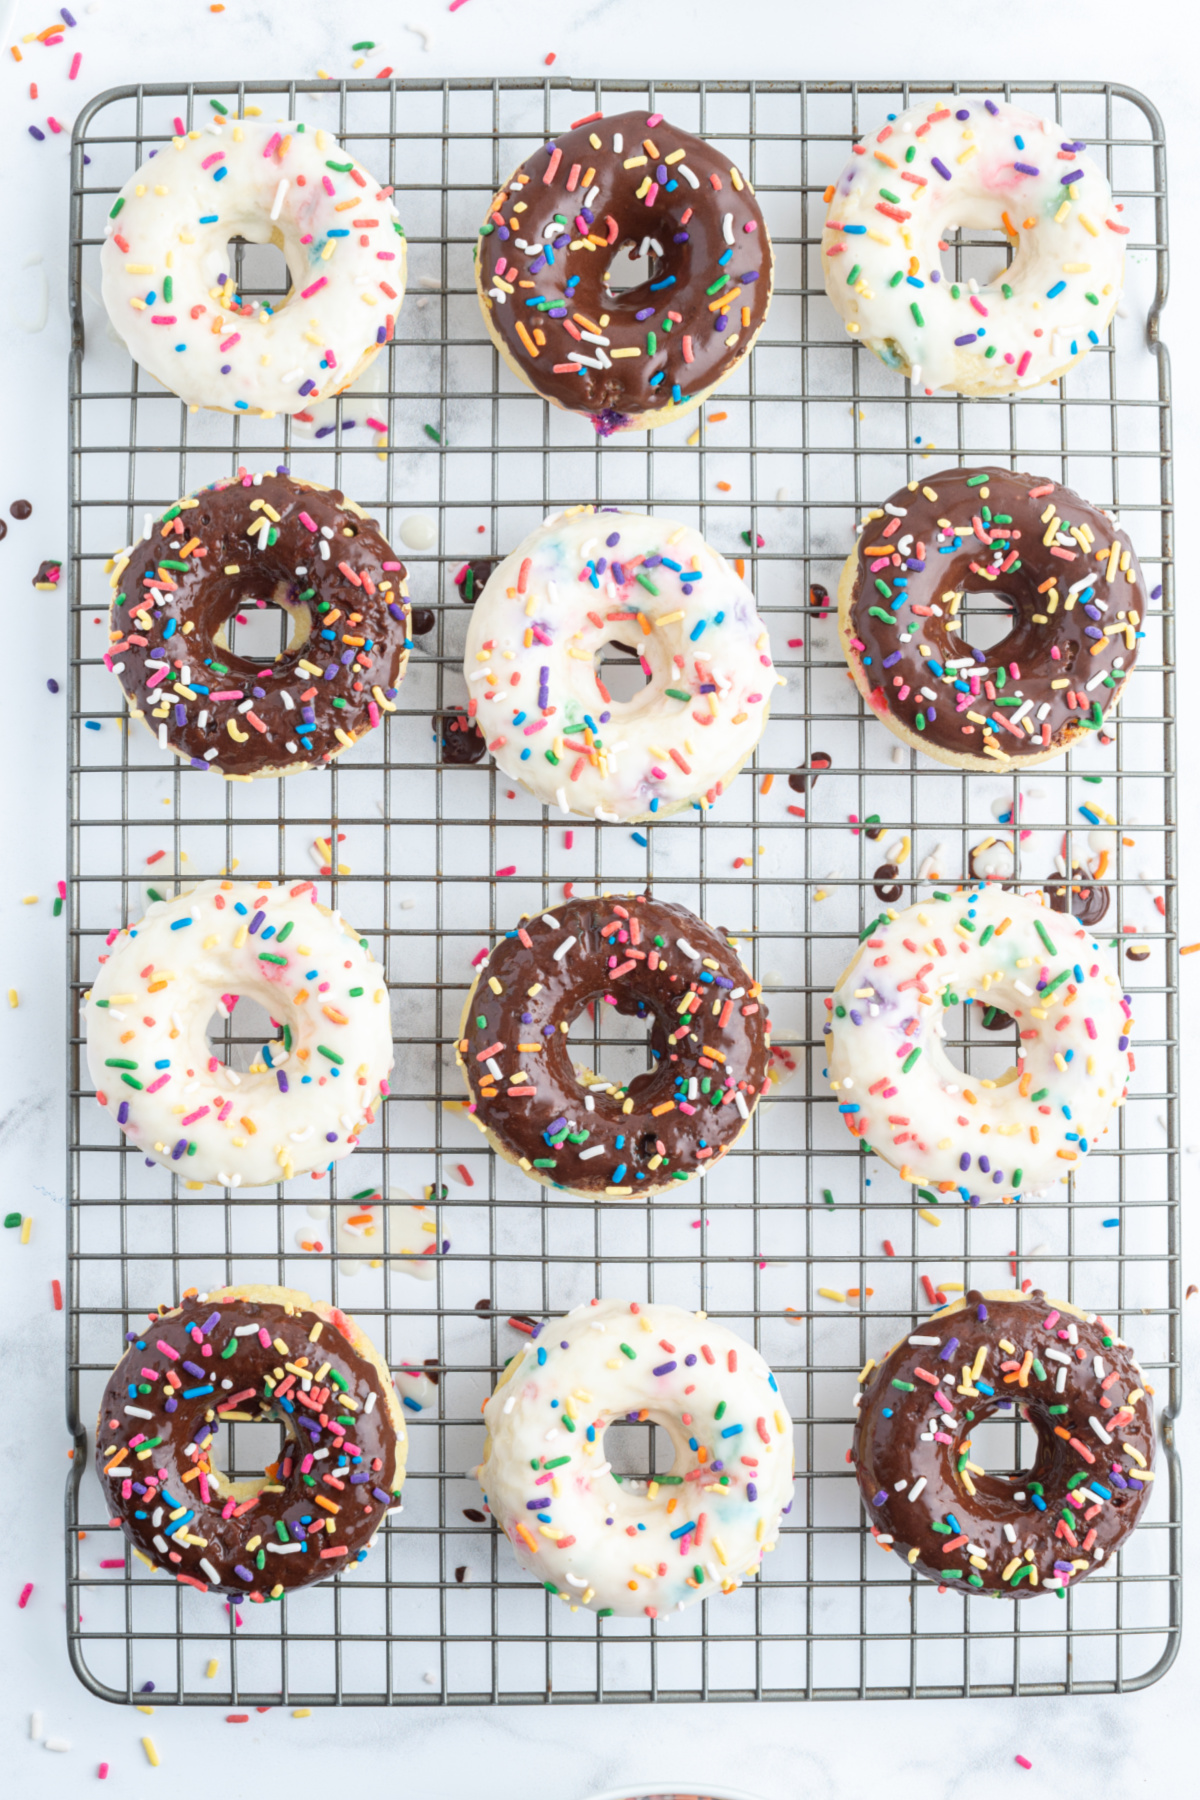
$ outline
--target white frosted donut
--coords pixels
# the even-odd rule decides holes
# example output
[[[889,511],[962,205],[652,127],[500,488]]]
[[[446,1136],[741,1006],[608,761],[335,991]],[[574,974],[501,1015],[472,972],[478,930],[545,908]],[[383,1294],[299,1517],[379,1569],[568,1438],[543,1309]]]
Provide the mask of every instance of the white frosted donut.
[[[521,781],[543,804],[610,822],[637,821],[714,803],[752,753],[766,724],[775,676],[767,632],[748,586],[693,528],[668,519],[587,505],[550,517],[495,569],[474,608],[468,632],[464,671],[470,696],[469,708],[504,774]],[[597,652],[614,640],[637,650],[648,685],[629,702],[613,701],[593,663]]]
[[[87,1059],[99,1102],[114,1116],[130,1142],[189,1183],[255,1187],[293,1178],[350,1155],[386,1087],[393,1056],[389,1002],[382,972],[359,937],[339,914],[316,902],[311,883],[271,888],[247,882],[212,881],[150,906],[139,924],[110,933],[109,954],[86,1000]],[[229,1068],[212,1053],[206,1030],[214,1012],[228,1016],[238,996],[257,1000],[279,1024],[279,1033],[244,1074]]]
[[[1111,959],[1074,917],[1054,912],[1031,897],[992,887],[946,893],[875,921],[827,1001],[827,1073],[848,1129],[908,1180],[959,1192],[968,1203],[1044,1189],[1078,1168],[1125,1097],[1132,1019]],[[1015,1020],[1021,1037],[1016,1063],[998,1081],[966,1075],[950,1061],[944,1048],[945,1010],[961,1001],[1003,1010]]]
[[[329,133],[299,123],[227,118],[181,136],[142,165],[122,189],[110,212],[101,253],[103,297],[111,320],[137,363],[192,406],[263,414],[293,414],[350,386],[392,334],[405,288],[406,246],[390,195]],[[287,260],[293,288],[281,306],[236,294],[229,245],[234,237],[278,246]]]
[[[793,1500],[793,1426],[768,1365],[748,1342],[704,1315],[668,1305],[595,1299],[542,1326],[526,1349],[511,1361],[483,1411],[489,1434],[478,1476],[489,1505],[521,1565],[567,1602],[609,1616],[662,1618],[718,1591],[730,1593],[757,1570]],[[665,1428],[675,1450],[673,1469],[646,1482],[615,1477],[604,1455],[604,1431],[613,1420],[649,1419]]]
[[[930,391],[943,388],[974,395],[1038,386],[1060,375],[1100,341],[1121,296],[1127,227],[1118,219],[1105,173],[1060,126],[1003,101],[957,96],[942,103],[911,108],[862,141],[828,195],[829,208],[821,244],[827,293],[851,332],[886,364]],[[983,286],[972,280],[954,284],[941,270],[938,245],[958,229],[1004,230],[1015,252],[1013,264]]]

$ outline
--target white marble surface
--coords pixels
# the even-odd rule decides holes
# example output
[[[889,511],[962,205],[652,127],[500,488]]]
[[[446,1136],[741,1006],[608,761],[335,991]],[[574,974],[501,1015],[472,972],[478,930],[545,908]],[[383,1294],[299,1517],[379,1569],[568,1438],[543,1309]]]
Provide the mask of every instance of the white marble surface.
[[[76,1685],[65,1657],[60,1513],[68,1440],[62,1426],[62,1318],[50,1309],[49,1281],[63,1272],[63,933],[48,904],[64,858],[63,697],[49,698],[45,677],[64,679],[62,605],[29,589],[36,563],[65,549],[67,135],[35,144],[26,127],[50,111],[67,126],[86,97],[126,80],[351,73],[351,42],[372,37],[400,74],[540,73],[546,52],[556,51],[555,73],[821,77],[1014,75],[1120,79],[1148,93],[1166,117],[1173,188],[1173,301],[1165,325],[1174,356],[1178,496],[1186,530],[1199,471],[1200,352],[1190,341],[1194,283],[1200,282],[1195,7],[1177,0],[1138,10],[1125,0],[1096,0],[1084,10],[1011,0],[1003,7],[906,8],[862,0],[849,13],[782,0],[697,0],[653,7],[640,0],[573,0],[537,9],[524,0],[472,0],[451,16],[445,0],[290,0],[286,6],[234,0],[217,16],[203,0],[75,0],[78,28],[58,51],[30,47],[19,68],[5,52],[0,80],[6,278],[0,296],[7,408],[0,499],[31,498],[35,516],[0,543],[0,571],[19,655],[6,697],[6,854],[0,863],[0,989],[20,988],[20,1010],[0,1012],[0,1123],[5,1205],[35,1215],[34,1243],[22,1250],[7,1233],[0,1251],[0,1355],[6,1378],[0,1604],[4,1609],[3,1756],[17,1794],[74,1794],[105,1758],[125,1792],[170,1784],[185,1794],[212,1780],[235,1796],[389,1783],[421,1795],[581,1800],[617,1783],[729,1784],[777,1800],[812,1788],[839,1796],[971,1793],[978,1800],[1030,1781],[1041,1791],[1167,1792],[1194,1779],[1195,1703],[1200,1644],[1193,1630],[1174,1669],[1155,1689],[1114,1699],[791,1705],[378,1713],[322,1711],[299,1723],[282,1711],[255,1717],[231,1739],[219,1714],[158,1712],[152,1720],[93,1700]],[[1200,937],[1196,841],[1184,835],[1182,935]],[[1194,597],[1181,583],[1179,641],[1183,667],[1200,652]],[[50,285],[49,321],[41,333],[25,337],[12,323],[36,318],[41,272],[25,260],[40,253]],[[1184,1006],[1185,1080],[1197,1082],[1197,1009]],[[72,1749],[58,1756],[27,1740],[29,1710]],[[41,29],[56,9],[19,0],[16,32]],[[163,1767],[149,1772],[137,1739],[151,1732]],[[1186,1157],[1185,1213],[1196,1205],[1196,1157]],[[1186,1229],[1183,1278],[1196,1271],[1196,1228]],[[1192,1301],[1184,1338],[1195,1358],[1200,1300]],[[1200,976],[1200,959],[1183,964],[1185,1000]],[[1184,1413],[1183,1456],[1197,1449],[1193,1420]],[[78,81],[66,82],[69,52],[84,54]],[[15,1597],[29,1579],[36,1593],[20,1614]],[[1013,1765],[1016,1751],[1033,1760],[1031,1775]],[[428,50],[402,20],[429,31]]]

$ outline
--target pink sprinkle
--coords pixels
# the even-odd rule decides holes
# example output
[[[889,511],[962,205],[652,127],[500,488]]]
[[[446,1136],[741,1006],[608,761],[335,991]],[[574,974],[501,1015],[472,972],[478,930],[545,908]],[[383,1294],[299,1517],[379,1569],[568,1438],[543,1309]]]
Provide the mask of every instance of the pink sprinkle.
[[[667,778],[667,771],[656,765],[653,765],[650,772],[655,779],[664,780]]]
[[[145,1090],[147,1094],[152,1094],[158,1091],[169,1082],[171,1077],[169,1071],[162,1074],[152,1083]]]
[[[52,115],[47,116],[47,122],[51,130],[56,134],[60,134],[63,129],[63,125]]]
[[[152,322],[156,325],[170,325],[177,322],[176,315],[152,315]]]
[[[265,1348],[271,1348],[271,1338],[269,1332],[264,1328],[259,1328],[258,1337],[261,1345]]]
[[[277,131],[271,138],[264,149],[263,154],[264,159],[269,158],[281,142],[281,136]],[[182,129],[180,123],[177,119],[176,123]]]
[[[315,520],[305,511],[301,510],[298,515],[301,522],[310,532],[317,532],[319,528]]]
[[[646,123],[648,128],[652,128],[661,123],[664,116],[658,113],[654,113],[648,117]]]
[[[403,565],[398,561],[385,561],[380,565],[384,571],[393,571],[398,572],[402,570]]]
[[[179,1360],[179,1352],[163,1340],[156,1340],[156,1347],[171,1360]]]
[[[1085,1018],[1085,1025],[1090,1039],[1096,1040],[1098,1035],[1094,1022],[1090,1017]]]
[[[459,9],[462,5],[466,4],[466,0],[450,0],[450,4],[448,8],[449,13],[453,13]]]
[[[322,177],[322,183],[325,190],[330,197],[334,196],[336,191],[330,177],[327,175]]]
[[[99,1566],[102,1568],[124,1568],[124,1558],[111,1558],[109,1559],[101,1559]]]
[[[1018,1765],[1025,1769],[1031,1769],[1032,1765],[1030,1760],[1019,1754],[1013,1758]]]
[[[180,1123],[184,1126],[189,1126],[201,1118],[207,1115],[211,1109],[207,1104],[184,1116]]]
[[[788,647],[793,648],[803,647],[804,640],[801,637],[796,639],[787,640]]]
[[[378,419],[368,416],[366,422],[370,427],[378,431],[386,433],[388,428],[384,422]]]
[[[109,1763],[105,1761],[99,1764],[97,1774],[97,1778],[101,1780],[107,1779],[109,1771]]]
[[[970,295],[970,305],[981,315],[985,317],[988,316],[988,311],[976,295]]]
[[[186,128],[181,118],[177,116],[172,120],[176,136],[186,136]]]
[[[750,220],[744,224],[743,228],[744,232],[749,233],[756,231],[757,227],[756,221]]]
[[[307,288],[301,292],[301,297],[305,299],[309,298],[327,284],[327,277],[322,276]]]
[[[516,874],[516,865],[510,865],[496,871],[496,877],[503,878]]]
[[[230,337],[224,340],[220,345],[220,349],[223,353],[239,342],[241,333],[233,333]]]
[[[225,152],[215,152],[201,162],[201,166],[203,170],[207,170],[217,163],[225,159]]]
[[[1017,373],[1019,377],[1024,375],[1031,361],[1032,353],[1030,350],[1026,350],[1022,355],[1017,365]]]
[[[566,830],[564,840],[565,848],[569,850],[573,848],[574,838],[573,830]]]
[[[487,957],[490,952],[485,948],[480,950],[472,960],[472,967],[478,967]]]
[[[370,723],[372,728],[378,727],[380,720],[380,715],[378,707],[373,700],[368,703],[368,712]]]
[[[28,1581],[22,1589],[18,1599],[18,1605],[20,1609],[24,1609],[27,1605],[30,1598],[33,1592],[33,1583]]]
[[[59,897],[65,900],[67,891],[65,881],[59,880],[56,884],[57,892]]]

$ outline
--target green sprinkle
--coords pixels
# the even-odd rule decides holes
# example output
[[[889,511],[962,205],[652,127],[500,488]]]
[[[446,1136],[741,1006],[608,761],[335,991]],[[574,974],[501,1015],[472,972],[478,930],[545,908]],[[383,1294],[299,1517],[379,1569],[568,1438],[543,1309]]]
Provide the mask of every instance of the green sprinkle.
[[[648,330],[647,335],[647,354],[652,355],[656,354],[657,344],[656,336],[653,330]]]
[[[537,1168],[552,1168],[556,1167],[556,1158],[538,1158],[533,1160],[533,1166]]]
[[[1014,1188],[1019,1188],[1021,1184],[1023,1173],[1023,1169],[1019,1168],[1014,1170],[1013,1177]]]
[[[962,1571],[951,1569],[944,1569],[940,1572],[942,1580],[958,1580],[962,1579]]]
[[[854,264],[848,274],[846,281],[846,285],[854,285],[861,273],[861,264]]]
[[[827,1189],[823,1189],[823,1198],[826,1203],[830,1205],[835,1205],[834,1197],[831,1190]]]
[[[886,189],[881,188],[880,191],[882,197],[893,204],[900,204],[900,196]]]
[[[919,731],[924,731],[926,728],[926,721],[924,712],[919,712],[916,716],[915,722]]]
[[[673,688],[668,688],[664,691],[668,696],[683,701],[689,701],[693,697],[685,691]]]
[[[1089,291],[1085,291],[1085,299],[1090,303],[1098,306],[1100,302],[1098,296]]]
[[[334,1063],[340,1066],[344,1064],[344,1058],[333,1050],[323,1045],[317,1045],[318,1052]]]
[[[619,1344],[619,1348],[624,1355],[631,1360],[636,1360],[636,1352],[624,1342]]]
[[[886,598],[892,598],[893,594],[893,590],[880,578],[876,576],[875,585],[878,591]]]
[[[374,49],[376,46],[374,41],[362,41],[352,45],[352,50],[356,52]]]
[[[563,1418],[563,1423],[569,1433],[574,1433],[576,1429],[575,1422],[571,1419],[569,1415],[564,1413]]]
[[[917,1188],[918,1197],[935,1207],[939,1206],[941,1202],[940,1197],[923,1188]]]
[[[14,1228],[20,1226],[22,1222],[22,1214],[19,1212],[13,1212],[6,1215],[4,1221],[5,1228]]]
[[[969,478],[965,484],[969,487],[976,487],[984,485],[988,482],[990,476],[982,474]]]
[[[109,214],[109,218],[116,218],[121,211],[125,203],[124,196],[118,197]]]
[[[990,924],[988,924],[981,935],[980,940],[980,945],[982,946],[987,944],[994,934],[994,927]]]
[[[1057,1416],[1066,1415],[1070,1409],[1065,1405],[1052,1406],[1047,1409],[1050,1414]]]
[[[951,1535],[952,1528],[949,1525],[939,1521],[931,1521],[931,1527],[934,1532],[941,1535]]]
[[[636,577],[637,582],[641,585],[654,597],[658,597],[659,591],[650,579],[643,572],[639,571]]]
[[[1001,289],[1003,296],[1007,299],[1011,299],[1013,292],[1012,288],[1009,284],[1005,283],[1001,285]]]
[[[974,934],[976,928],[973,922],[968,918],[963,917],[958,922],[959,926],[968,931]]]
[[[276,938],[277,944],[283,942],[290,934],[294,927],[294,921],[289,920],[278,932]]]
[[[727,1402],[722,1400],[715,1409],[714,1416],[714,1420],[719,1420],[723,1417],[727,1407]]]
[[[899,1378],[892,1378],[891,1386],[901,1391],[910,1392],[915,1391],[915,1384],[907,1382]]]
[[[713,284],[705,290],[707,294],[711,296],[717,292],[728,283],[729,277],[726,272]]]
[[[968,1584],[981,1589],[983,1585],[982,1577],[976,1572],[972,1572],[967,1578]]]
[[[543,1464],[544,1469],[550,1470],[569,1463],[571,1459],[570,1455],[565,1454],[552,1460]]]
[[[876,617],[885,623],[890,624],[892,623],[891,615],[881,607],[873,605],[869,608],[869,615]]]
[[[559,765],[560,759],[553,750],[548,750],[544,752],[545,759],[550,761],[555,766]]]
[[[336,172],[349,172],[354,167],[352,162],[339,163],[331,160],[327,160],[326,167]]]
[[[952,284],[950,290],[952,298],[956,300],[961,297],[961,287],[956,284]]]
[[[118,1058],[110,1058],[105,1060],[105,1066],[121,1069],[134,1070],[138,1068],[138,1062],[133,1060]]]
[[[214,110],[222,115],[228,115],[228,108],[215,98],[211,98],[209,103]]]
[[[443,442],[440,432],[432,425],[427,423],[423,427],[425,434],[433,441],[440,444]]]
[[[281,956],[266,952],[261,952],[258,956],[258,960],[265,961],[277,965],[286,966],[288,961],[287,956]]]
[[[702,1584],[704,1577],[704,1571],[700,1565],[694,1565],[693,1570],[693,1576],[698,1585]]]
[[[1048,934],[1040,918],[1035,920],[1035,927],[1043,943],[1050,954],[1056,957],[1058,953],[1055,944]]]
[[[907,1074],[921,1055],[921,1047],[918,1046],[913,1049],[906,1058],[902,1066],[902,1073]]]
[[[221,1360],[227,1360],[235,1354],[238,1347],[238,1342],[237,1338],[232,1336],[221,1352]]]
[[[894,288],[900,284],[904,279],[904,270],[900,269],[889,279],[889,286]]]
[[[918,327],[923,327],[925,322],[922,315],[920,308],[915,301],[910,304],[910,311],[914,320]]]
[[[611,1617],[614,1609],[610,1608],[598,1609],[596,1616],[600,1619]]]
[[[1038,1380],[1045,1381],[1047,1377],[1045,1369],[1042,1363],[1035,1357],[1032,1363],[1032,1370]]]

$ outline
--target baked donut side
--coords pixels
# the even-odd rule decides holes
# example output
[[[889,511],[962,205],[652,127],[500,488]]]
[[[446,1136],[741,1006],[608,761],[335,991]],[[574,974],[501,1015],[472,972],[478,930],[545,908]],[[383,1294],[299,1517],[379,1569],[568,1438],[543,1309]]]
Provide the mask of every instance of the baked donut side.
[[[387,1514],[399,1504],[405,1474],[408,1434],[387,1366],[362,1329],[338,1308],[286,1287],[251,1284],[188,1297],[177,1307],[152,1315],[143,1331],[127,1333],[127,1348],[108,1381],[97,1420],[96,1467],[107,1502],[137,1554],[182,1583],[259,1602],[327,1578],[363,1560]],[[279,1422],[287,1434],[278,1462],[259,1478],[232,1480],[220,1466],[222,1425]]]
[[[102,290],[109,317],[137,363],[192,407],[261,416],[294,415],[349,388],[392,336],[405,289],[406,242],[390,195],[329,133],[294,121],[270,121],[221,115],[156,151],[122,187],[106,220],[101,251]],[[230,242],[273,243],[286,258],[292,291],[279,303],[239,294],[231,270]]]
[[[544,521],[494,571],[472,613],[463,659],[469,709],[499,766],[548,806],[609,822],[662,818],[691,805],[702,811],[716,803],[754,751],[767,722],[775,687],[783,682],[773,667],[769,635],[746,582],[691,526],[656,516],[581,505]],[[612,643],[637,656],[647,685],[628,700],[614,699],[595,664]]]
[[[974,1291],[926,1319],[860,1374],[851,1454],[873,1536],[940,1587],[1014,1598],[1067,1588],[1105,1565],[1133,1531],[1151,1494],[1155,1433],[1151,1400],[1136,1355],[1096,1316],[1035,1291]],[[1032,1425],[1038,1439],[1033,1467],[1019,1473],[990,1471],[972,1453],[972,1432],[1005,1410]]]
[[[476,284],[486,329],[517,379],[564,410],[588,414],[601,436],[624,430],[650,430],[694,411],[748,357],[768,313],[773,283],[773,257],[763,215],[748,179],[717,148],[653,115],[635,111],[606,118],[597,114],[555,137],[520,165],[491,203],[476,250]],[[607,278],[614,257],[625,249],[652,256],[647,280],[624,292],[610,289]]]
[[[1104,511],[1050,479],[989,467],[945,470],[908,484],[868,513],[857,544],[843,564],[838,587],[838,627],[843,654],[859,692],[881,722],[908,746],[951,766],[987,771],[1040,763],[1062,755],[1089,732],[1100,730],[1118,704],[1136,662],[1150,599],[1132,541]],[[1012,606],[1012,626],[1003,640],[985,651],[975,649],[955,626],[963,596],[987,594],[991,587]]]
[[[407,669],[412,642],[406,570],[366,512],[342,493],[280,472],[237,476],[183,497],[148,525],[141,539],[116,555],[110,569],[112,599],[106,667],[120,679],[132,717],[142,720],[161,746],[200,771],[212,768],[229,780],[276,777],[328,764],[394,711],[396,691]],[[292,622],[291,640],[272,662],[261,663],[229,650],[228,623],[242,610],[278,606]]]
[[[1109,953],[1078,920],[1022,893],[983,885],[950,893],[940,891],[900,913],[886,912],[872,923],[826,1002],[827,1077],[846,1128],[908,1181],[958,1193],[969,1205],[1047,1189],[1070,1174],[1078,1175],[1125,1098],[1133,1059],[1131,1008]],[[962,1002],[1003,1010],[1019,1028],[1014,1064],[997,1079],[967,1074],[946,1055],[946,1017]]]
[[[632,895],[575,898],[518,924],[481,964],[463,1010],[456,1052],[470,1096],[468,1112],[498,1154],[531,1178],[583,1198],[640,1199],[671,1190],[715,1166],[743,1133],[769,1076],[770,1028],[758,983],[746,972],[726,938],[681,906]],[[572,1063],[566,1031],[591,1001],[649,1021],[653,1069],[616,1085]]]
[[[599,1617],[660,1618],[717,1594],[729,1594],[757,1572],[793,1502],[793,1428],[774,1376],[757,1349],[722,1323],[672,1305],[609,1299],[584,1302],[562,1318],[537,1327],[529,1346],[508,1363],[483,1411],[488,1433],[477,1475],[490,1509],[521,1567],[574,1610],[585,1606]],[[616,1420],[648,1420],[662,1426],[673,1446],[672,1468],[645,1480],[614,1475],[605,1454],[605,1429]]]
[[[970,95],[909,108],[857,144],[838,181],[829,188],[821,249],[826,290],[849,335],[928,393],[940,388],[967,394],[1002,394],[1055,381],[1099,344],[1120,299],[1128,227],[1120,221],[1105,174],[1081,141],[1066,137],[1061,127],[1009,103]],[[1012,264],[989,281],[954,280],[941,269],[940,254],[958,228],[1002,231],[1015,252]]]

